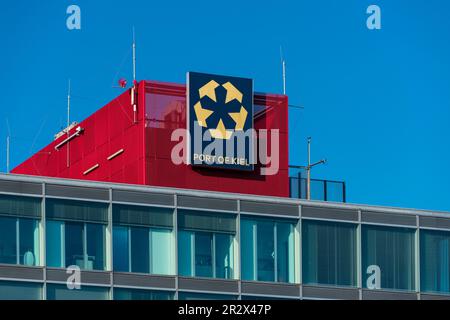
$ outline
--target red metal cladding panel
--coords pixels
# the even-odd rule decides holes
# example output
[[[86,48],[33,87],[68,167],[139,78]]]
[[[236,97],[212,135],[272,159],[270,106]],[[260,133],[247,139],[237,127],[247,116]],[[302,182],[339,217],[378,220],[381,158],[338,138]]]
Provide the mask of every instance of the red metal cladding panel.
[[[14,169],[11,173],[101,181],[124,182],[134,184],[143,184],[145,175],[143,170],[145,163],[142,152],[144,144],[143,129],[144,108],[138,108],[136,117],[138,121],[134,123],[133,107],[131,105],[131,90],[128,90],[83,121],[78,125],[85,130],[79,136],[72,139],[69,144],[65,144],[56,151],[55,146],[67,138],[66,133]],[[69,167],[67,163],[67,147],[69,147]],[[77,128],[73,128],[69,134],[74,133]],[[108,160],[116,152],[116,156]]]

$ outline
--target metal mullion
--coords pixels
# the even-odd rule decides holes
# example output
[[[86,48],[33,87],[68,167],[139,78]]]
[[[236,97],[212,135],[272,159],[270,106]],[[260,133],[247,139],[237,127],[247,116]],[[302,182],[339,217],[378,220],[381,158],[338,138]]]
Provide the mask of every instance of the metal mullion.
[[[212,241],[211,248],[212,266],[212,272],[213,278],[216,278],[216,234],[214,233],[212,233]]]
[[[256,221],[254,221],[253,230],[253,240],[254,246],[253,255],[254,265],[253,263],[254,273],[254,280],[257,281],[258,281],[258,270],[257,266],[258,262],[257,261],[258,257],[257,250],[258,252],[257,239],[257,225]]]
[[[88,265],[88,261],[87,244],[87,223],[84,223],[83,226],[83,247],[84,265],[84,269],[87,270]]]
[[[148,251],[149,255],[149,273],[152,274],[153,274],[152,261],[152,232],[151,228],[148,228],[149,243],[149,247]]]
[[[274,222],[273,231],[273,235],[274,239],[273,244],[274,242],[274,281],[277,282],[278,282],[278,269],[277,262],[278,258],[277,241],[277,224],[278,223]]]
[[[131,227],[127,226],[128,240],[128,252],[129,272],[132,272],[132,257],[131,253],[132,243],[131,231]]]
[[[19,231],[20,233],[19,222],[19,218],[16,218],[16,264],[19,265],[20,265],[20,236]]]

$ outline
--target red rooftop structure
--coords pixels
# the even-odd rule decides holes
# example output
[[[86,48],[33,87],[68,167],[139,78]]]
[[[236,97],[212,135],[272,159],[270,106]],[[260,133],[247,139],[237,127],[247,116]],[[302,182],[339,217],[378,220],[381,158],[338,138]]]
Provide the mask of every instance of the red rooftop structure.
[[[254,129],[279,129],[279,170],[275,175],[260,175],[261,164],[257,164],[254,171],[247,172],[196,167],[185,164],[175,165],[171,159],[172,148],[180,142],[171,140],[172,131],[179,128],[186,128],[186,85],[151,81],[142,81],[136,84],[136,90],[129,89],[77,125],[64,132],[51,143],[14,169],[11,173],[42,176],[156,186],[285,197],[289,197],[288,158],[288,96],[259,93],[254,95]],[[267,144],[269,157],[271,155],[270,140]],[[133,94],[135,101],[135,109],[133,105]]]

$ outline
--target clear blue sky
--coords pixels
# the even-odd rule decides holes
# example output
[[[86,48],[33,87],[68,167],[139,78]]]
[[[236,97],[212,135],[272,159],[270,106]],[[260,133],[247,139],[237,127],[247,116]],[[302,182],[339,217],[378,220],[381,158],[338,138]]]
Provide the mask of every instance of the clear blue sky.
[[[290,110],[290,163],[304,164],[306,136],[313,136],[313,159],[327,158],[330,163],[314,171],[314,177],[347,181],[349,202],[408,207],[450,211],[450,18],[450,2],[446,0],[371,0],[221,1],[153,1],[32,0],[3,2],[0,7],[0,169],[5,171],[6,118],[9,122],[12,133],[12,168],[48,143],[65,122],[67,79],[72,78],[73,94],[73,119],[82,120],[120,92],[112,87],[119,75],[131,78],[130,41],[132,24],[136,27],[138,46],[138,78],[184,83],[187,70],[250,77],[255,80],[255,90],[265,92],[281,92],[280,49],[281,44],[287,61],[288,93],[291,104],[306,106],[304,110]],[[371,31],[366,28],[366,8],[371,4],[379,4],[382,14],[382,30]],[[72,3],[81,7],[81,30],[69,31],[66,27],[66,9]]]

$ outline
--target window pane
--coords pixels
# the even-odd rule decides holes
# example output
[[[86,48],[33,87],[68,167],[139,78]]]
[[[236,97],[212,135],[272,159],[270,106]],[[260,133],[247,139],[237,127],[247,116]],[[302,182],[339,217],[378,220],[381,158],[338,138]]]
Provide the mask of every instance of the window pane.
[[[303,221],[303,282],[309,284],[319,284],[349,286],[356,286],[356,226],[351,224],[316,221]]]
[[[420,231],[421,253],[421,291],[450,293],[450,270],[449,266],[450,258],[450,232],[422,230]]]
[[[129,246],[128,227],[121,227],[115,226],[113,229],[113,257],[114,261],[113,266],[114,271],[125,272],[129,272]]]
[[[65,222],[65,247],[66,267],[73,265],[76,265],[82,269],[85,269],[84,256],[83,243],[83,239],[84,225],[81,223],[73,223]]]
[[[64,222],[59,221],[55,221],[47,220],[46,225],[46,252],[47,266],[52,267],[63,267],[62,256],[61,239],[62,230]]]
[[[86,269],[91,270],[106,270],[105,255],[105,226],[100,224],[86,224],[87,234],[87,262]]]
[[[212,234],[210,233],[197,232],[195,235],[195,277],[213,277],[212,268]]]
[[[39,265],[39,234],[38,221],[33,219],[19,219],[19,228],[20,260],[20,264],[31,266]]]
[[[174,300],[174,293],[165,291],[157,291],[136,289],[114,288],[114,300]]]
[[[414,236],[415,232],[414,229],[372,226],[363,226],[362,231],[362,249],[363,275],[366,275],[367,268],[372,265],[379,266],[381,273],[381,288],[404,290],[414,290],[414,261],[415,257],[414,248]],[[367,288],[367,277],[363,277],[363,286]]]
[[[193,267],[192,269],[193,261],[193,232],[186,231],[180,230],[178,233],[178,271],[181,276],[193,276]]]
[[[131,268],[132,272],[141,273],[150,273],[149,266],[149,229],[147,228],[131,227]]]
[[[188,292],[180,292],[178,296],[179,300],[237,300],[237,296],[226,295],[214,294],[193,293]]]
[[[16,224],[16,218],[5,218],[1,217],[0,220],[0,263],[9,264],[17,264],[17,257]]]
[[[0,300],[38,300],[42,299],[42,284],[37,284],[18,282],[12,282],[0,281]]]
[[[255,272],[256,268],[255,254],[256,222],[251,220],[241,219],[241,233],[240,237],[241,251],[241,276],[243,280],[256,280],[256,276]]]
[[[96,287],[86,286],[82,286],[80,290],[75,289],[71,290],[64,285],[48,284],[47,287],[47,299],[50,300],[109,300],[109,289],[107,288]]]
[[[275,266],[274,231],[274,222],[263,222],[261,221],[257,223],[257,273],[259,281],[275,281]]]
[[[294,247],[294,225],[287,223],[276,223],[277,231],[277,282],[288,282],[293,283],[295,280],[295,265],[294,258],[295,260]]]
[[[175,272],[174,262],[174,258],[173,235],[171,230],[159,229],[153,229],[151,232],[151,261],[152,265],[151,272],[154,274],[162,274],[173,275]]]
[[[233,256],[234,251],[233,248],[233,239],[231,235],[227,234],[215,234],[215,247],[216,245],[215,255],[216,273],[215,277],[218,278],[233,279],[233,261],[234,263]]]

